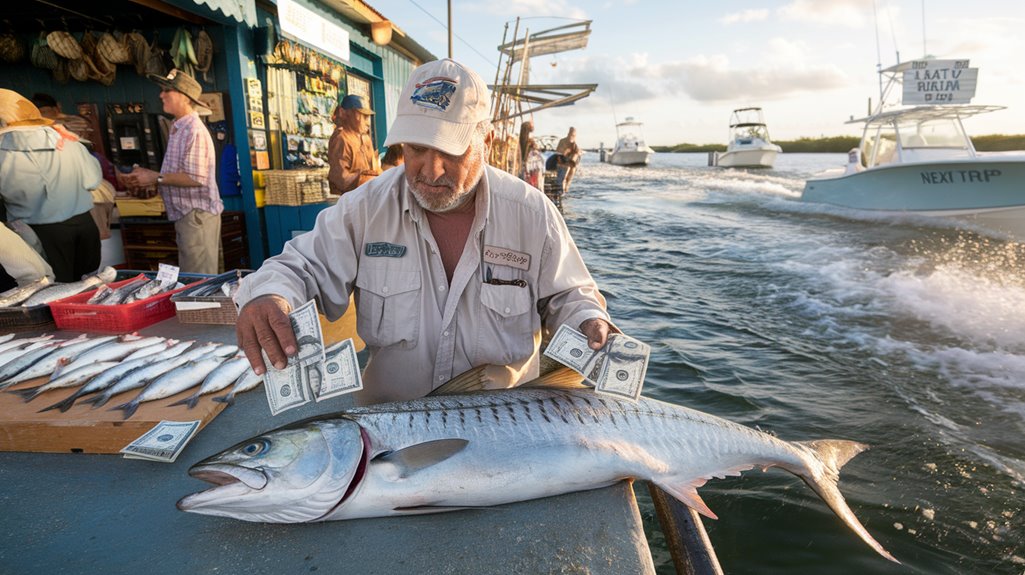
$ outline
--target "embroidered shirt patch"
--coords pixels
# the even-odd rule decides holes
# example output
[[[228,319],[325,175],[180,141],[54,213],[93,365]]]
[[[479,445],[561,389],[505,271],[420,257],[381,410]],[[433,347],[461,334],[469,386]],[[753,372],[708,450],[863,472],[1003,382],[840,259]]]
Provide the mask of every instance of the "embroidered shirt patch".
[[[376,242],[366,244],[364,252],[367,257],[387,257],[398,258],[403,256],[406,251],[406,246],[394,244],[386,242]]]

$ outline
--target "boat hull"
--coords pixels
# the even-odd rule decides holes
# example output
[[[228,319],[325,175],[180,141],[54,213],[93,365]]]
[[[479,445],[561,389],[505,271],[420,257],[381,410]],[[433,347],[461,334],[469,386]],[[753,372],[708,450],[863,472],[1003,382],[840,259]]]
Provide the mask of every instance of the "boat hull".
[[[1008,235],[1017,241],[1025,241],[1025,155],[1002,158],[978,158],[969,160],[887,165],[832,177],[811,178],[807,182],[800,200],[879,212],[952,218]]]
[[[719,155],[717,161],[717,165],[721,167],[746,168],[772,168],[779,152],[778,148],[774,146],[773,148],[754,149],[742,150],[729,150]]]
[[[615,165],[624,166],[648,165],[652,152],[644,151],[616,151],[609,155],[608,162]]]

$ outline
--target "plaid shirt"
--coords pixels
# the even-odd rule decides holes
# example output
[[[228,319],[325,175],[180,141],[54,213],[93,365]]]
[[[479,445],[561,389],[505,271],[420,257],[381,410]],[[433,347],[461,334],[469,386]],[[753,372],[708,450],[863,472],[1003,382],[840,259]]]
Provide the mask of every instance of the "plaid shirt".
[[[217,214],[223,212],[223,204],[220,198],[216,181],[215,154],[213,142],[209,132],[196,112],[174,121],[168,140],[161,170],[162,174],[175,173],[185,173],[202,185],[194,187],[159,186],[159,191],[163,199],[169,220],[176,221],[195,209]]]

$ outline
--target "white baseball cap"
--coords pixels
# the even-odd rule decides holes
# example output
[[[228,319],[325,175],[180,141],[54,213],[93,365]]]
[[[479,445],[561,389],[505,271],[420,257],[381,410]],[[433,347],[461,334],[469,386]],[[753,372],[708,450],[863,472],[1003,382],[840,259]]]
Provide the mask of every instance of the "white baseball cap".
[[[398,102],[396,119],[389,131],[384,146],[403,143],[427,146],[451,155],[463,155],[468,148],[477,125],[484,120],[490,119],[491,94],[482,78],[475,72],[450,59],[443,59],[424,64],[414,70],[402,91]]]

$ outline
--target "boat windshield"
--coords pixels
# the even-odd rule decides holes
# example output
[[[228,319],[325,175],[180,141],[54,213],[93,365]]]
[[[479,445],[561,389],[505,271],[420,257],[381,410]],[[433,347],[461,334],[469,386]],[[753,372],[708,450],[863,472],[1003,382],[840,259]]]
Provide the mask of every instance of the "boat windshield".
[[[956,118],[939,118],[919,121],[902,122],[898,126],[902,148],[955,148],[962,149],[966,147],[966,137],[961,124]]]

